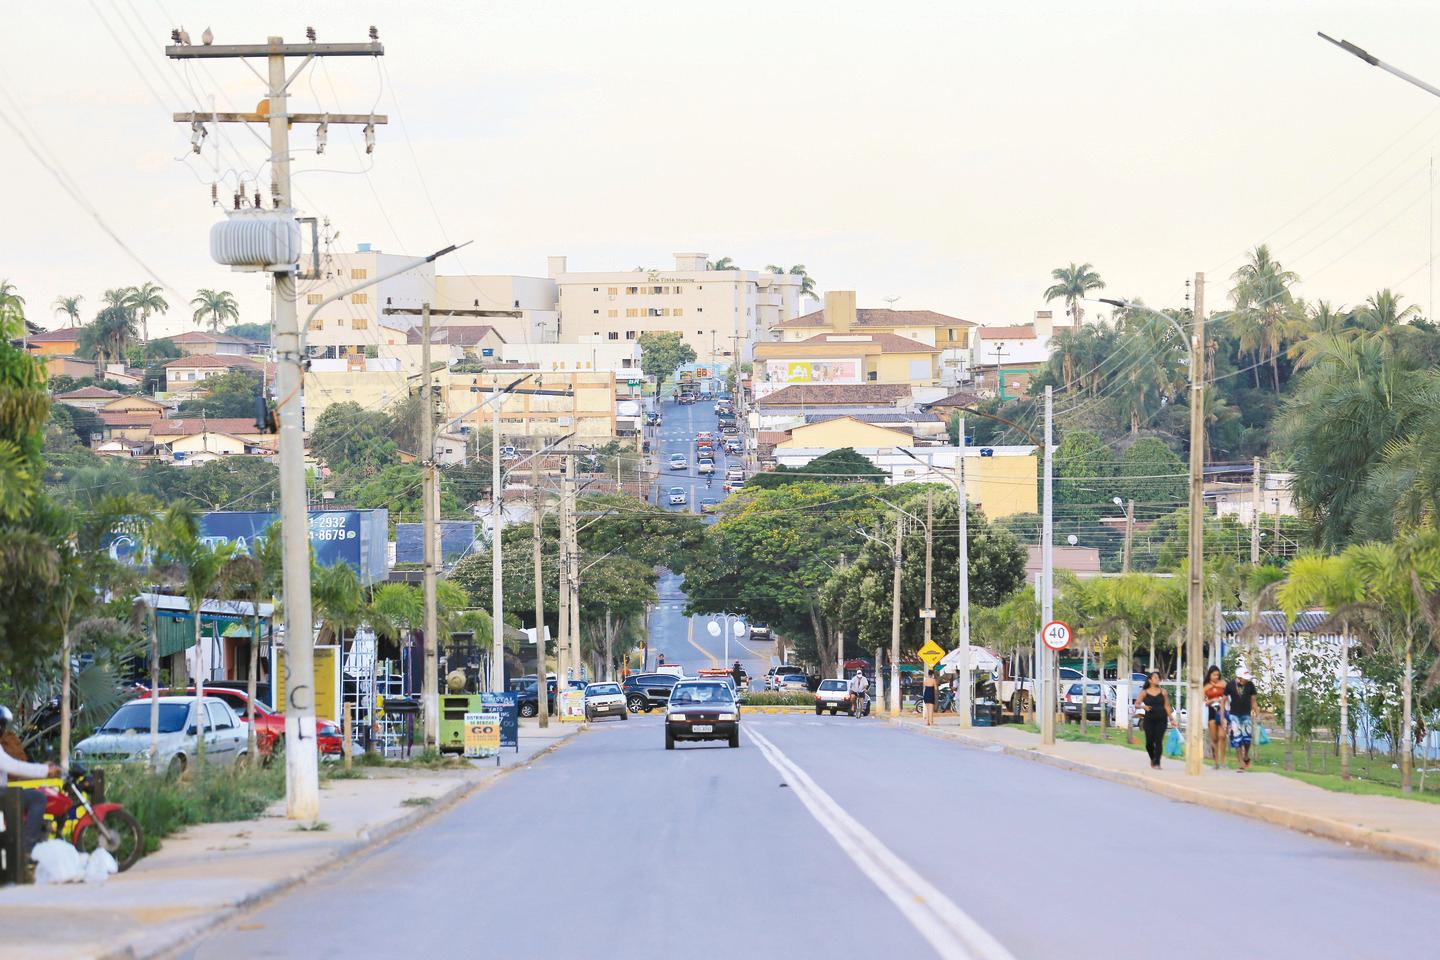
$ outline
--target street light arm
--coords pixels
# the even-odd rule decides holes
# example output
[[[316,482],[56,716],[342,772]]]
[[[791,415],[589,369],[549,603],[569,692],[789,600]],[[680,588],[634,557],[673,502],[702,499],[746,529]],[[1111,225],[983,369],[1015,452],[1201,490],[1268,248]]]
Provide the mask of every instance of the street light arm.
[[[1440,97],[1440,89],[1406,72],[1384,62],[1367,51],[1345,40],[1337,40],[1323,33],[1317,31],[1318,36],[1337,47],[1355,56],[1371,66],[1377,67],[1435,96]]]
[[[948,469],[950,475],[946,474],[946,469],[935,466],[933,462],[933,457],[929,460],[922,460],[910,449],[903,447],[895,447],[894,449],[915,461],[924,465],[931,471],[937,473],[946,479],[958,493],[960,489],[959,480],[953,475],[957,470],[953,467]]]
[[[305,347],[305,340],[310,325],[319,310],[331,303],[344,297],[399,275],[420,266],[433,262],[437,259],[466,245],[472,241],[467,241],[462,244],[453,244],[424,257],[409,261],[397,267],[344,289],[325,298],[315,305],[307,314],[304,323],[300,325],[300,350],[303,357]]]
[[[1122,309],[1139,310],[1164,320],[1176,331],[1185,347],[1188,354],[1191,350],[1190,338],[1177,320],[1163,312],[1133,301],[1110,298],[1083,298],[1095,302],[1104,303]]]

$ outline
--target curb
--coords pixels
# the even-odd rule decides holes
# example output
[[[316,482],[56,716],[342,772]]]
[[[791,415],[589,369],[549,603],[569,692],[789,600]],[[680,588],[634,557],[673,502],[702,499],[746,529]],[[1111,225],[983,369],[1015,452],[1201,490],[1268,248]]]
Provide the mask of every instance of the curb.
[[[1037,749],[1015,747],[941,729],[918,727],[912,723],[890,720],[891,724],[920,734],[992,751],[1108,781],[1139,788],[1176,800],[1223,812],[1244,816],[1278,826],[1365,848],[1440,868],[1440,846],[1421,840],[1388,834],[1381,830],[1280,807],[1259,801],[1223,796],[1131,772],[1114,770],[1041,752]]]
[[[147,960],[171,956],[200,937],[223,926],[239,915],[265,904],[291,889],[331,871],[363,855],[419,825],[446,812],[473,795],[549,754],[585,728],[579,727],[548,745],[520,763],[501,768],[499,772],[484,778],[464,781],[437,797],[434,802],[362,834],[355,840],[340,846],[319,862],[270,882],[231,904],[220,907],[215,913],[180,931],[163,943],[153,943],[153,933],[130,938],[121,946],[96,956],[96,960]]]

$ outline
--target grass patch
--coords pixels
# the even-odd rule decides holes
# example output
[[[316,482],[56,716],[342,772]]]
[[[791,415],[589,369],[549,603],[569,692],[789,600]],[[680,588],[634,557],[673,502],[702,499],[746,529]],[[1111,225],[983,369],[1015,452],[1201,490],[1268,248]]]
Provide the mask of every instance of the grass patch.
[[[401,801],[401,806],[418,807],[423,807],[432,804],[435,798],[426,796],[409,797]]]
[[[310,823],[298,823],[291,829],[301,832],[324,832],[330,829],[328,822],[318,820]]]
[[[368,779],[368,775],[364,770],[353,767],[347,770],[342,764],[322,764],[321,769],[321,781],[338,780]]]
[[[191,824],[252,820],[258,818],[270,804],[284,796],[285,784],[283,764],[239,769],[205,769],[179,780],[155,775],[140,766],[107,770],[106,799],[121,803],[140,823],[144,831],[147,853],[157,850],[162,839]]]
[[[741,706],[800,706],[813,707],[815,702],[815,693],[792,691],[786,692],[746,692]]]

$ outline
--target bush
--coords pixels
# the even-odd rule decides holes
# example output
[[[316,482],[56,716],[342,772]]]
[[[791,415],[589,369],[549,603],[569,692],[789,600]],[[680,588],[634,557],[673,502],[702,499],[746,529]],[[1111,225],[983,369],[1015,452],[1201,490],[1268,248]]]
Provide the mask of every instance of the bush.
[[[270,804],[285,796],[285,775],[283,763],[262,767],[248,767],[241,769],[206,769],[180,779],[158,776],[141,767],[127,767],[109,772],[106,783],[106,800],[120,803],[138,820],[144,830],[147,854],[159,848],[161,839],[191,824],[257,819]]]
[[[789,691],[791,692],[769,692],[745,693],[743,706],[800,706],[813,707],[815,700],[815,694],[808,692]]]

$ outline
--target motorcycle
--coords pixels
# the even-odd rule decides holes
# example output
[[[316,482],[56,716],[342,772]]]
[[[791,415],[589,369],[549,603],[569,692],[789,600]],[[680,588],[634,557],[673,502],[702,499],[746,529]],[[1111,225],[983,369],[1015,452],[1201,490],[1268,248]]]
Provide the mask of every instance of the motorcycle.
[[[117,802],[92,802],[91,796],[96,788],[96,776],[80,764],[72,764],[68,775],[62,780],[37,781],[32,785],[46,795],[46,838],[67,840],[81,852],[89,853],[102,848],[114,857],[121,872],[138,862],[145,851],[144,833],[138,821]]]

